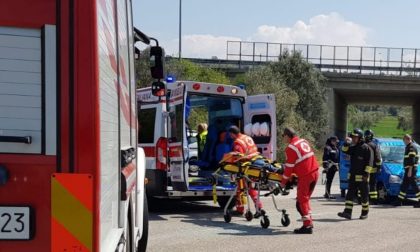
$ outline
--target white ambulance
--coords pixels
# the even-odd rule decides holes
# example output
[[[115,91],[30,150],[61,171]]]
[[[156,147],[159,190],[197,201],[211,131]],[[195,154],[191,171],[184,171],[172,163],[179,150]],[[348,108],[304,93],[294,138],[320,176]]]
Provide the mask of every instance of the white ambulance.
[[[212,174],[218,167],[218,162],[224,153],[229,152],[232,147],[232,141],[226,133],[228,128],[233,125],[237,126],[248,135],[252,136],[256,143],[260,152],[269,159],[276,159],[276,129],[275,100],[274,95],[270,94],[247,96],[246,91],[236,86],[189,81],[179,81],[161,86],[160,96],[153,96],[151,87],[137,90],[139,114],[139,146],[145,150],[146,158],[146,176],[148,180],[146,191],[148,197],[167,198],[185,198],[194,200],[212,199]],[[197,149],[190,149],[195,140],[191,139],[196,131],[198,123],[205,123],[209,126],[205,145],[197,162]],[[217,187],[218,202],[223,207],[234,190],[234,186],[228,177],[218,181]]]

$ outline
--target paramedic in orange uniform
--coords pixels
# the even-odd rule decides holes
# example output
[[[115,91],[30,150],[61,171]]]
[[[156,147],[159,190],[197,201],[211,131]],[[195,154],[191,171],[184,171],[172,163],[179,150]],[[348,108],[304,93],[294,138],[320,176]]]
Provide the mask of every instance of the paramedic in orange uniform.
[[[241,133],[237,126],[231,126],[228,131],[230,136],[233,140],[233,151],[241,153],[247,156],[251,156],[258,155],[258,150],[256,145],[251,137]],[[262,203],[260,200],[257,205],[258,191],[252,188],[252,185],[249,185],[248,193],[254,202],[256,207],[262,210]],[[238,187],[237,196],[236,207],[238,214],[243,214],[244,210],[244,206],[241,204],[240,197],[241,192]],[[257,218],[258,216],[259,218],[258,213],[253,217]]]

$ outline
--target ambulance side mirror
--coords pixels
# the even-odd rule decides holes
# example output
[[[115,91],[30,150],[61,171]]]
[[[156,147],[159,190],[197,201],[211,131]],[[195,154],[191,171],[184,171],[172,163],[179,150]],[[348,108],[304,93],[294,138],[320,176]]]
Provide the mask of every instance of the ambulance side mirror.
[[[152,83],[152,95],[159,97],[162,97],[166,95],[165,90],[165,83],[164,83],[159,80]]]
[[[164,49],[159,46],[152,46],[150,49],[150,63],[151,75],[153,79],[161,80],[164,79],[164,66],[165,54]]]

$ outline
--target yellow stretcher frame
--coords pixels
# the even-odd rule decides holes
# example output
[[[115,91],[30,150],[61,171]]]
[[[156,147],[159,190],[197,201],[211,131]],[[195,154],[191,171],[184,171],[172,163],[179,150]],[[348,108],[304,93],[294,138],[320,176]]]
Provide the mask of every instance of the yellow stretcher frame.
[[[278,186],[283,180],[283,176],[281,173],[283,170],[281,164],[273,162],[260,155],[248,156],[232,152],[225,155],[223,159],[219,164],[219,169],[213,174],[216,179],[215,179],[213,187],[213,199],[216,204],[217,198],[216,191],[217,177],[219,177],[221,171],[236,175],[235,182],[236,183],[235,192],[241,189],[240,199],[243,205],[247,205],[247,212],[245,213],[245,217],[248,221],[252,220],[253,216],[250,210],[250,204],[248,190],[248,182],[254,182],[257,184],[258,192],[257,205],[260,200],[260,186],[263,184],[273,183],[277,185],[277,189],[273,189],[271,192],[264,195],[266,197],[270,195],[276,210],[282,213],[281,222],[284,226],[288,226],[290,223],[290,219],[285,209],[279,209],[274,198],[274,194],[276,195],[280,192],[284,195],[288,195],[288,190],[286,187],[287,194],[283,194],[285,192],[283,188]],[[256,214],[260,214],[255,218],[261,218],[260,223],[263,228],[268,228],[270,222],[264,210],[260,209],[255,206],[256,210]],[[230,222],[232,217],[230,213],[229,206],[233,199],[233,198],[237,197],[236,193],[231,195],[227,203],[224,208],[224,219],[226,223]],[[252,163],[258,159],[262,159],[267,165],[273,166],[279,169],[278,171],[267,170],[265,166],[254,166]]]
[[[242,173],[246,176],[250,178],[255,179],[263,178],[263,173],[266,173],[266,178],[270,181],[279,183],[282,181],[283,177],[281,174],[274,172],[267,171],[263,170],[259,167],[256,167],[250,166],[250,163],[243,163],[241,166],[232,164],[226,164],[221,166],[221,169],[227,172],[234,174]]]

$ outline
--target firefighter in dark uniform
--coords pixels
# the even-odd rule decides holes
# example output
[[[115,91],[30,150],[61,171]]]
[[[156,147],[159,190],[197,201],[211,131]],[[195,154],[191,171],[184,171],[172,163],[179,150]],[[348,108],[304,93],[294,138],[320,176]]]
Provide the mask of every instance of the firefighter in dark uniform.
[[[331,187],[335,174],[338,170],[339,156],[339,150],[337,146],[338,140],[337,136],[333,136],[327,139],[326,146],[324,147],[323,160],[323,166],[324,170],[323,171],[326,175],[325,191],[324,198],[329,199],[335,199],[335,197],[331,195]]]
[[[409,186],[411,186],[415,193],[417,200],[420,200],[420,193],[416,181],[416,176],[418,160],[418,153],[417,149],[414,144],[411,136],[408,134],[404,136],[403,140],[406,145],[403,163],[405,170],[403,181],[400,188],[400,192],[398,197],[399,199],[398,205],[402,205],[403,200],[406,198],[406,193]],[[418,202],[413,206],[420,209],[420,202]]]
[[[378,197],[377,184],[377,177],[380,172],[381,167],[382,163],[382,159],[380,149],[378,145],[373,142],[374,135],[373,131],[369,129],[364,132],[364,137],[366,144],[370,147],[371,153],[372,154],[373,152],[373,158],[374,156],[371,172],[370,170],[369,185],[369,198],[370,204],[377,204]]]
[[[353,201],[359,189],[361,194],[362,210],[360,219],[365,219],[368,217],[369,207],[369,171],[373,168],[369,165],[374,161],[369,146],[363,141],[363,132],[359,129],[354,129],[351,135],[351,139],[347,137],[342,149],[342,151],[350,156],[349,188],[346,196],[345,207],[344,211],[338,213],[338,216],[348,219],[351,219],[353,207]]]

